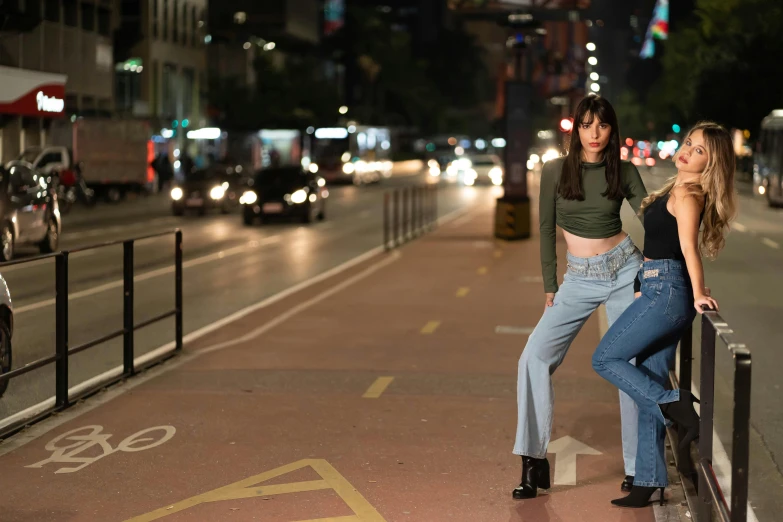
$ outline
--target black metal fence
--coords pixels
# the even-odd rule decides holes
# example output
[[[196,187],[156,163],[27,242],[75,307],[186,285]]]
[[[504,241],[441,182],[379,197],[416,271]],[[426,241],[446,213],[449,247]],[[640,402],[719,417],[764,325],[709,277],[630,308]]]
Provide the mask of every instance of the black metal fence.
[[[438,216],[438,192],[437,185],[424,185],[392,190],[384,193],[383,220],[383,245],[386,250],[390,250],[436,227]]]
[[[55,258],[55,354],[33,361],[0,376],[0,383],[7,381],[54,363],[55,367],[55,405],[33,417],[7,426],[0,431],[0,439],[9,436],[26,426],[47,417],[53,412],[63,410],[79,399],[107,386],[129,377],[141,370],[158,363],[182,349],[183,339],[182,231],[175,230],[127,239],[102,243],[76,249],[4,263],[3,267],[37,261],[50,258]],[[69,344],[68,318],[69,308],[68,282],[69,254],[119,245],[123,244],[123,328],[72,348]],[[175,242],[174,260],[175,270],[175,308],[136,324],[134,316],[134,246],[136,242],[174,234]],[[123,337],[123,373],[98,383],[74,396],[69,396],[69,357],[119,337]],[[146,362],[140,367],[135,366],[134,339],[135,331],[171,317],[175,317],[175,349]]]
[[[705,312],[702,316],[700,376],[700,438],[695,452],[688,448],[676,452],[677,467],[686,482],[686,493],[691,485],[697,494],[688,496],[692,517],[697,522],[711,522],[717,518],[720,522],[747,522],[749,470],[749,450],[751,390],[751,354],[745,345],[736,341],[727,323],[715,312]],[[713,468],[713,433],[715,409],[716,343],[718,338],[726,345],[733,360],[733,415],[731,455],[731,498],[727,503]],[[679,379],[672,371],[669,378],[674,386],[691,391],[693,354],[692,347],[693,330],[689,328],[680,344],[680,355],[678,365]]]

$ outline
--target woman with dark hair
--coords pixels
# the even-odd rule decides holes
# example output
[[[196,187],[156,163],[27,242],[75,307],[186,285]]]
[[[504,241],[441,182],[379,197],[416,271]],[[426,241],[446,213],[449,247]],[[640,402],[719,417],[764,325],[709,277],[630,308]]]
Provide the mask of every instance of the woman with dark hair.
[[[590,315],[602,304],[606,304],[607,318],[610,326],[634,300],[633,282],[643,257],[623,229],[619,211],[625,198],[636,212],[647,194],[637,169],[631,163],[620,160],[620,138],[615,110],[605,99],[592,95],[582,100],[576,109],[568,156],[546,162],[542,171],[539,204],[541,261],[546,299],[544,314],[529,338],[518,365],[518,421],[514,454],[522,455],[522,482],[513,492],[514,499],[535,498],[538,488],[550,488],[549,464],[546,457],[551,432],[554,400],[551,375],[561,363],[573,340]],[[620,393],[623,447],[626,477],[620,489],[631,490],[636,459],[638,414],[635,404],[628,396]],[[562,286],[558,287],[556,268],[556,226],[561,226],[568,248],[567,269]]]

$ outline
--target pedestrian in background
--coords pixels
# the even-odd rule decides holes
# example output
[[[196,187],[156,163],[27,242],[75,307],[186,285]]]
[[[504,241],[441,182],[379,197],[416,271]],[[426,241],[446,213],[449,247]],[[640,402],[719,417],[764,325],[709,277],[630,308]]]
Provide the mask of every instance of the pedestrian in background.
[[[674,158],[678,173],[660,190],[651,194],[642,204],[645,231],[644,262],[637,276],[635,301],[609,329],[593,355],[593,367],[598,373],[634,399],[639,407],[638,445],[633,488],[627,497],[611,501],[614,505],[639,508],[647,506],[653,493],[659,488],[662,504],[668,479],[664,445],[666,423],[673,421],[686,429],[679,445],[685,449],[699,434],[699,417],[693,405],[696,400],[688,390],[665,390],[668,373],[673,364],[678,342],[702,307],[717,310],[719,306],[705,287],[701,252],[714,258],[724,246],[729,224],[736,214],[734,187],[735,156],[730,135],[725,128],[710,121],[696,125],[689,133]],[[637,366],[627,362],[635,358]]]
[[[522,456],[522,477],[520,485],[513,490],[513,499],[535,498],[538,488],[550,488],[550,470],[546,455],[552,427],[554,396],[551,376],[563,360],[574,339],[591,314],[602,304],[606,305],[608,321],[611,325],[634,300],[633,281],[643,256],[623,229],[619,211],[625,199],[637,212],[647,193],[636,166],[620,159],[620,138],[616,114],[610,103],[600,96],[590,95],[580,102],[576,110],[568,155],[548,162],[544,165],[541,180],[539,203],[541,261],[546,295],[544,314],[529,338],[518,364],[518,422],[513,453]],[[626,477],[620,488],[629,492],[633,481],[637,442],[637,409],[632,399],[620,393],[623,449]],[[568,247],[567,270],[560,288],[557,281],[556,226],[561,226]]]

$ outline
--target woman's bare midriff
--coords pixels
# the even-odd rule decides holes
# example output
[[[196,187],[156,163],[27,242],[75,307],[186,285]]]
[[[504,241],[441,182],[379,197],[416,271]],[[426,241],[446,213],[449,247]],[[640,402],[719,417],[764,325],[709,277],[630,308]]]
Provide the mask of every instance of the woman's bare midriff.
[[[593,239],[580,237],[568,232],[564,230],[563,233],[566,240],[568,252],[574,256],[584,258],[591,257],[604,254],[617,246],[627,237],[626,233],[622,231],[614,236],[607,238]]]

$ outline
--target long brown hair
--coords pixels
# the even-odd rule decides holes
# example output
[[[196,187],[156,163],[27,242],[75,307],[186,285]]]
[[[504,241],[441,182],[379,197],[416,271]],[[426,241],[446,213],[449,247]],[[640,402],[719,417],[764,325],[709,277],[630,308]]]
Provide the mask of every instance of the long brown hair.
[[[607,190],[601,195],[613,200],[622,200],[626,195],[621,176],[620,141],[618,124],[616,114],[611,104],[605,99],[596,95],[587,95],[576,108],[568,153],[564,163],[558,188],[558,194],[565,199],[583,201],[585,198],[582,183],[582,146],[578,130],[578,126],[584,123],[591,124],[596,117],[603,123],[610,125],[611,131],[609,142],[604,150],[605,170]]]
[[[702,254],[714,259],[725,245],[725,236],[729,229],[729,223],[735,218],[737,211],[736,195],[734,189],[735,155],[731,135],[722,125],[708,121],[698,122],[688,133],[686,139],[696,130],[701,130],[709,153],[708,161],[698,183],[686,184],[686,196],[692,196],[704,201],[703,229],[699,245]],[[640,213],[655,200],[670,193],[676,183],[676,176],[668,180],[660,190],[651,193],[643,201],[640,207]],[[672,159],[676,161],[677,153]]]

